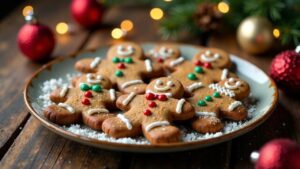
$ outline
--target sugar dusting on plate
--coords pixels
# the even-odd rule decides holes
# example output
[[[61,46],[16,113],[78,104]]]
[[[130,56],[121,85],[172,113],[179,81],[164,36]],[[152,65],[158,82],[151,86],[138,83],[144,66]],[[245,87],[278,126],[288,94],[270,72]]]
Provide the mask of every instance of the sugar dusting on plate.
[[[221,132],[201,134],[190,129],[182,125],[178,127],[181,129],[182,137],[181,139],[185,142],[188,142],[200,140],[204,140],[209,138],[218,137],[224,134],[227,134],[234,131],[238,130],[248,123],[247,122],[255,116],[256,104],[255,100],[251,96],[243,102],[248,110],[248,116],[247,120],[238,122],[226,121],[224,124],[224,128]],[[128,144],[149,144],[149,142],[142,136],[134,138],[122,138],[116,139],[109,136],[102,132],[93,130],[86,126],[82,124],[75,124],[68,126],[62,126],[63,129],[78,135],[98,140],[112,142]],[[71,85],[67,83],[70,82],[71,78],[77,74],[67,74],[65,78],[51,79],[43,82],[40,87],[40,91],[41,95],[38,98],[38,104],[44,108],[54,103],[50,101],[49,97],[51,92],[59,87],[66,85]]]

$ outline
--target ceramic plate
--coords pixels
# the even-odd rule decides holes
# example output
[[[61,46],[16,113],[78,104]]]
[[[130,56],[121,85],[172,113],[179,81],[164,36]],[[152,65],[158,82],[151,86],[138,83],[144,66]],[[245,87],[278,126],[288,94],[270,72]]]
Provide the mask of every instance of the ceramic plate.
[[[45,127],[60,135],[69,139],[89,145],[101,148],[114,150],[136,152],[166,152],[188,150],[208,146],[229,140],[239,136],[253,129],[266,120],[270,116],[276,105],[278,97],[277,89],[273,81],[261,70],[252,64],[236,56],[231,55],[231,59],[236,66],[236,72],[240,78],[247,81],[251,88],[251,96],[257,101],[255,104],[255,111],[252,112],[252,117],[240,125],[238,129],[225,133],[192,141],[157,145],[128,143],[126,142],[115,142],[107,140],[101,140],[77,133],[71,132],[66,128],[53,123],[44,118],[42,111],[43,103],[39,101],[39,97],[43,94],[43,90],[41,88],[45,81],[62,77],[69,73],[71,74],[76,72],[73,67],[74,63],[79,59],[98,56],[105,56],[108,47],[104,47],[96,50],[83,52],[77,54],[71,57],[57,59],[44,66],[35,73],[33,75],[28,82],[25,88],[24,93],[25,102],[32,115],[36,117]],[[202,49],[193,45],[178,44],[184,58],[191,59],[196,52]],[[142,46],[147,52],[154,44],[152,43],[143,43]]]

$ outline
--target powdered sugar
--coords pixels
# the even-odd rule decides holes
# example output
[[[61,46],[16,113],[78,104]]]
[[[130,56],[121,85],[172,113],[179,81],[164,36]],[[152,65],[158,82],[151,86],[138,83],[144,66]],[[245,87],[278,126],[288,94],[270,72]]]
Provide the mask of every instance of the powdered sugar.
[[[227,121],[224,123],[224,127],[222,132],[201,134],[194,131],[185,126],[180,126],[181,131],[182,135],[181,140],[187,142],[203,140],[211,138],[218,137],[231,132],[238,130],[244,126],[247,125],[248,121],[254,117],[256,100],[250,97],[242,102],[248,110],[248,116],[247,120],[238,122]],[[145,144],[150,144],[144,137],[128,138],[122,138],[116,139],[109,136],[102,132],[93,130],[82,124],[75,124],[68,126],[62,126],[63,129],[72,133],[82,136],[103,141],[113,142],[127,144],[138,144],[136,145]],[[63,78],[51,79],[43,82],[40,88],[42,94],[38,98],[38,104],[44,108],[54,103],[49,100],[50,93],[56,89],[65,85],[69,85],[70,79],[77,74],[68,74]]]

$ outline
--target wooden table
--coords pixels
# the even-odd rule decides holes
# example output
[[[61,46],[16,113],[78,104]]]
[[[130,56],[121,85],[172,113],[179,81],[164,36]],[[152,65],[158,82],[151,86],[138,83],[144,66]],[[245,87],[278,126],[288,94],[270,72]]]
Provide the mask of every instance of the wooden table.
[[[24,58],[18,49],[16,41],[16,33],[24,23],[21,13],[23,7],[27,4],[22,4],[0,22],[0,82],[1,86],[0,95],[0,148],[1,168],[123,168],[192,168],[253,168],[248,155],[269,140],[280,137],[287,137],[296,140],[300,140],[300,122],[296,123],[300,118],[300,110],[299,100],[288,97],[280,92],[280,103],[271,117],[263,124],[247,134],[230,141],[206,148],[191,151],[166,154],[140,154],[102,150],[77,143],[66,139],[55,134],[44,127],[29,113],[24,104],[22,93],[24,83],[30,75],[43,64],[33,63]],[[96,31],[77,30],[72,35],[62,36],[57,36],[57,45],[53,56],[63,56],[71,54],[80,50],[98,47],[114,42],[110,36],[111,25],[118,25],[123,19],[130,18],[135,24],[134,30],[126,39],[138,42],[145,41],[160,41],[160,37],[157,31],[158,23],[149,18],[147,8],[135,7],[126,8],[114,7],[109,10],[104,21],[106,26]],[[35,0],[31,2],[34,7],[39,19],[54,29],[56,23],[61,21],[72,22],[69,12],[69,0],[58,1],[46,0]],[[247,54],[238,47],[235,36],[231,34],[211,36],[204,45],[222,48],[251,62],[265,71],[268,69],[272,56],[254,56]],[[199,40],[195,39],[186,42],[196,44]]]

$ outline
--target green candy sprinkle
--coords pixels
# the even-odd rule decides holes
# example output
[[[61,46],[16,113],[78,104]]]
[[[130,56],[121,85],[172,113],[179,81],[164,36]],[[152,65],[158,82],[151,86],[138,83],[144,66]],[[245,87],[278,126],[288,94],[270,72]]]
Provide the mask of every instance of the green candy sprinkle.
[[[100,85],[94,85],[90,88],[94,91],[97,92],[101,92],[102,90],[102,86]]]
[[[117,57],[115,57],[112,59],[113,63],[119,63],[120,61],[121,60]]]
[[[86,91],[90,89],[89,85],[85,84],[86,83],[82,83],[80,84],[80,88],[82,91]]]
[[[133,59],[129,57],[126,57],[125,60],[126,63],[133,63]]]
[[[197,104],[199,105],[197,106],[206,106],[207,105],[205,101],[203,100],[199,100]]]
[[[125,61],[124,58],[119,58],[120,62],[124,62]]]
[[[198,66],[195,67],[195,72],[198,73],[203,73],[204,72],[202,67]]]
[[[123,72],[119,70],[118,69],[115,73],[116,76],[118,77],[122,77],[123,76]]]
[[[212,101],[213,100],[211,96],[206,96],[205,99],[207,101]]]
[[[214,92],[213,95],[215,98],[219,98],[220,97],[220,93],[218,92]]]
[[[196,80],[197,78],[195,74],[194,73],[190,73],[187,75],[188,79],[192,80]]]

